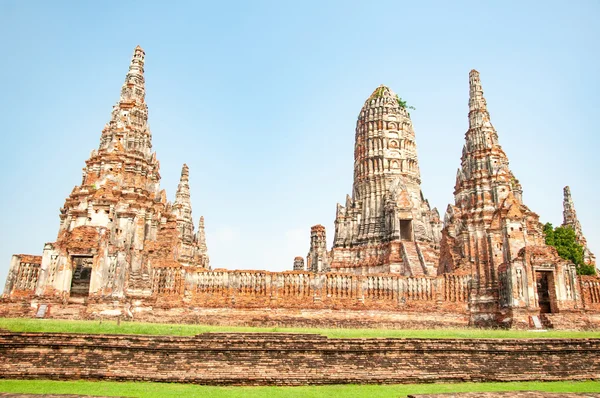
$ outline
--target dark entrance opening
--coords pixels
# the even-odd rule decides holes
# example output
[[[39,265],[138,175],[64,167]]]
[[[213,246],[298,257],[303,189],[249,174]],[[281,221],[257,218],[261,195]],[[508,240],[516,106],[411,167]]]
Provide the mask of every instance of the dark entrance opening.
[[[540,313],[552,313],[551,308],[550,295],[549,291],[550,283],[551,272],[536,271],[536,283],[538,299],[538,305],[540,309]]]
[[[401,240],[408,241],[412,241],[412,220],[400,220],[400,236]]]
[[[74,268],[71,285],[71,296],[89,296],[90,283],[92,270],[93,257],[89,256],[77,256],[73,258]]]

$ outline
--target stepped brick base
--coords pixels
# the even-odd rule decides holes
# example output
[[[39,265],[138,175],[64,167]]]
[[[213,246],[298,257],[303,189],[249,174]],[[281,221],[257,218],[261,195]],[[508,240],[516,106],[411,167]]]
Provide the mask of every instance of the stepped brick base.
[[[78,379],[97,380],[179,382],[215,385],[289,385],[367,383],[402,383],[488,381],[535,381],[600,379],[600,339],[480,339],[329,339],[323,336],[306,334],[232,333],[201,334],[194,337],[41,333],[0,333],[0,378],[72,380]]]

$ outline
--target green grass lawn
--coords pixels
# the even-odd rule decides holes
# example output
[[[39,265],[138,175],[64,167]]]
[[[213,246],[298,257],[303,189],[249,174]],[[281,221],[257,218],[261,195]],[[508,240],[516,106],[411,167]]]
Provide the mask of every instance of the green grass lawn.
[[[288,387],[219,387],[182,384],[127,382],[58,381],[36,380],[0,380],[0,392],[49,394],[47,393],[139,397],[302,397],[306,398],[335,396],[336,398],[351,397],[405,397],[411,393],[438,393],[529,390],[560,392],[600,392],[600,382],[595,381],[573,382],[533,382],[388,385],[343,385]],[[318,333],[334,338],[381,338],[385,337],[410,338],[600,338],[600,332],[576,332],[560,331],[538,332],[474,329],[389,330],[381,329],[329,329],[283,328],[227,327],[218,326],[124,322],[119,325],[113,321],[91,321],[45,320],[14,318],[0,318],[0,327],[11,331],[34,332],[103,333],[169,335],[178,335],[183,336],[209,332],[273,332]]]
[[[600,382],[594,381],[572,382],[530,382],[484,383],[430,384],[382,385],[345,385],[286,387],[218,387],[181,384],[129,382],[102,382],[80,381],[64,382],[40,380],[0,380],[0,392],[50,394],[76,394],[135,397],[210,397],[225,398],[242,397],[246,398],[261,397],[277,398],[282,397],[334,397],[338,398],[351,397],[406,397],[409,393],[414,394],[463,392],[508,391],[530,390],[556,392],[600,392]]]
[[[114,321],[102,321],[44,320],[21,318],[0,318],[0,328],[21,332],[53,332],[76,333],[173,335],[186,336],[209,332],[259,332],[312,333],[325,335],[331,338],[475,338],[600,338],[600,331],[550,331],[544,332],[480,329],[437,329],[415,330],[371,329],[328,329],[306,328],[252,327],[216,326],[179,324],[163,324],[132,322],[123,322],[119,325]]]

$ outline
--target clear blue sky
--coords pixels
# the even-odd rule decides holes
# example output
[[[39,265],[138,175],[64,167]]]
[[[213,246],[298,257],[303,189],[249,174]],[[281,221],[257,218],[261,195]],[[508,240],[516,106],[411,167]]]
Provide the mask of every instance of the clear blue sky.
[[[546,222],[562,223],[562,187],[570,184],[578,213],[592,250],[600,256],[598,150],[600,142],[597,122],[600,105],[600,3],[596,1],[409,2],[393,1],[366,2],[328,1],[167,2],[19,1],[0,1],[0,116],[3,142],[0,148],[0,207],[4,210],[0,232],[0,281],[4,282],[12,253],[41,254],[44,243],[56,240],[59,210],[73,187],[81,182],[81,170],[92,149],[98,147],[100,134],[119,95],[133,49],[139,43],[146,51],[147,98],[154,148],[161,163],[162,186],[173,201],[182,163],[189,164],[194,221],[204,214],[211,265],[216,268],[290,270],[294,256],[308,253],[310,225],[324,223],[331,242],[336,202],[343,202],[352,185],[355,120],[364,101],[379,84],[386,84],[417,109],[411,112],[416,135],[425,197],[443,214],[452,194],[468,119],[468,74],[471,68],[479,69],[491,116],[513,171],[524,187],[524,202]]]

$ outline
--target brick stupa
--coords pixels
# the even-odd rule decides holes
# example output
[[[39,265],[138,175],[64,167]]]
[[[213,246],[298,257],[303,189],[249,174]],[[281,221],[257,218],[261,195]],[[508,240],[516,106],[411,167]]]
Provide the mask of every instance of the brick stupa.
[[[50,297],[74,296],[125,297],[151,296],[155,284],[161,285],[178,283],[177,273],[162,272],[153,274],[153,267],[164,267],[176,269],[180,266],[208,268],[209,262],[205,240],[203,218],[200,223],[198,232],[194,234],[188,178],[189,168],[184,164],[174,204],[167,202],[165,191],[160,189],[159,161],[152,149],[152,136],[148,124],[148,107],[145,101],[144,54],[142,47],[136,46],[118,101],[113,108],[110,120],[103,129],[98,150],[93,150],[83,169],[82,183],[74,188],[60,211],[60,223],[57,241],[45,244],[38,279],[32,282],[36,295]],[[14,255],[4,293],[18,294],[21,285],[17,270],[22,259]]]
[[[391,89],[382,85],[375,90],[366,101],[359,114],[355,132],[354,177],[352,196],[347,196],[345,206],[337,205],[333,248],[317,271],[327,270],[359,274],[380,273],[396,273],[408,276],[430,275],[435,277],[437,266],[437,256],[442,226],[437,209],[431,209],[421,190],[421,182],[414,130],[406,105]],[[314,246],[312,238],[309,259],[317,256],[314,252],[323,250]]]

